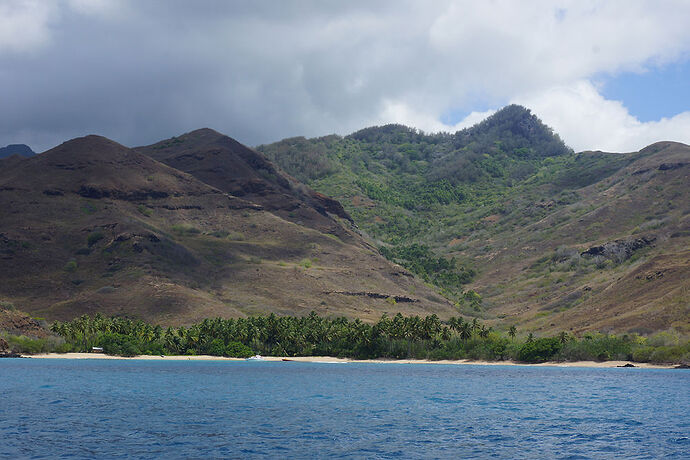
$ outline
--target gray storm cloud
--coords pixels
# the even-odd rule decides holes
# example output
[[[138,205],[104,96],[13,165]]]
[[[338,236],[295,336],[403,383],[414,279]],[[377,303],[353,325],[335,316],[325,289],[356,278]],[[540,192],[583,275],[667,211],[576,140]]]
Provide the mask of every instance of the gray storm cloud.
[[[41,2],[9,0],[0,7],[0,144],[27,143],[39,152],[75,136],[96,132],[130,146],[149,143],[207,125],[252,146],[295,135],[345,134],[373,123],[400,122],[429,131],[457,129],[481,118],[475,107],[496,108],[511,102],[524,102],[576,148],[624,149],[657,137],[690,132],[690,112],[653,124],[638,123],[620,103],[600,97],[592,76],[629,70],[638,71],[653,63],[671,62],[690,51],[690,32],[682,19],[690,16],[688,2],[663,2],[663,7],[651,2],[459,2],[364,2],[84,1]],[[587,114],[599,110],[605,123],[587,129]],[[467,119],[441,121],[448,112],[467,114]]]

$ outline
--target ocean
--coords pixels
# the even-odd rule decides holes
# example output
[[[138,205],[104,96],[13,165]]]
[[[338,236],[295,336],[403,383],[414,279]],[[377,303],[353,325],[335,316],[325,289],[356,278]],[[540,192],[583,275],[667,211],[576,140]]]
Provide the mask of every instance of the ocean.
[[[562,368],[556,367],[349,363],[345,364],[274,362],[0,359],[0,458],[466,458],[690,458],[690,370]]]

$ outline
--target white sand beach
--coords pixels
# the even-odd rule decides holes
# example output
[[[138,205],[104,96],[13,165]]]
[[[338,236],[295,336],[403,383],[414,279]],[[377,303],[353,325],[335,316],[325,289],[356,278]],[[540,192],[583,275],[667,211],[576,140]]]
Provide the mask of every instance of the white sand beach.
[[[458,365],[505,365],[512,366],[521,365],[555,367],[615,368],[629,364],[633,364],[636,368],[667,369],[673,368],[675,365],[640,363],[625,361],[606,361],[602,362],[588,361],[564,362],[550,362],[534,364],[528,364],[511,361],[497,361],[493,362],[487,361],[461,360],[440,360],[436,361],[407,359],[396,360],[386,359],[360,360],[322,356],[294,357],[284,358],[286,357],[262,356],[262,360],[267,361],[303,362],[320,363],[369,363],[392,364],[435,364]],[[231,358],[207,355],[183,356],[142,355],[133,357],[123,357],[107,355],[100,353],[49,353],[45,354],[22,355],[26,358],[39,359],[100,359],[178,361],[184,360],[195,361],[246,361],[241,358]]]

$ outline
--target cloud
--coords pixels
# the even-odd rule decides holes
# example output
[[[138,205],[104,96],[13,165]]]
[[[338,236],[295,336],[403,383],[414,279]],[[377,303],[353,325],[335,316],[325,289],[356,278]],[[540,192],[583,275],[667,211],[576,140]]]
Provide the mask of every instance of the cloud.
[[[535,114],[556,131],[570,145],[577,151],[586,150],[597,150],[623,152],[636,151],[654,142],[661,140],[670,140],[690,144],[690,111],[679,114],[671,118],[664,118],[655,122],[641,122],[630,114],[623,104],[619,101],[606,100],[592,83],[583,79],[570,85],[558,86],[517,97],[511,101],[531,108]]]
[[[128,145],[144,144],[207,125],[251,145],[298,135],[346,134],[369,125],[396,122],[430,131],[459,129],[512,101],[524,101],[576,147],[620,150],[645,139],[658,140],[663,136],[678,137],[675,128],[687,132],[684,115],[652,123],[637,123],[620,103],[603,99],[592,83],[593,77],[647,69],[685,57],[690,53],[689,2],[683,1],[487,1],[275,2],[233,1],[101,1],[67,0],[59,2],[0,2],[0,120],[0,143],[24,142],[41,151],[77,135],[100,133]],[[442,113],[472,113],[454,126],[441,123]]]
[[[49,22],[56,17],[57,6],[48,2],[25,0],[6,0],[0,4],[0,55],[4,53],[29,53],[47,44],[50,37]]]

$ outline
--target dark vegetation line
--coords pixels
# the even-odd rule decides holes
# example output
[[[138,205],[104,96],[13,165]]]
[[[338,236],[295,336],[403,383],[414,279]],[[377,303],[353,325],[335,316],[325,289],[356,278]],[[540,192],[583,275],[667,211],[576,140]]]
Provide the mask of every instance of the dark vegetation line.
[[[24,340],[22,350],[16,348],[23,344],[13,341],[15,351],[32,352],[50,351],[67,352],[88,352],[94,347],[102,347],[107,354],[130,356],[142,354],[157,355],[193,355],[202,354],[233,357],[248,357],[255,354],[279,356],[329,356],[362,359],[383,358],[404,359],[467,359],[497,361],[510,360],[532,363],[548,361],[609,360],[624,360],[642,362],[681,362],[690,360],[690,342],[675,343],[662,335],[649,339],[634,334],[626,335],[587,334],[579,338],[564,332],[554,337],[535,338],[531,333],[525,337],[518,337],[518,330],[513,325],[505,335],[485,326],[475,319],[471,322],[455,317],[443,322],[435,315],[425,317],[396,315],[392,318],[385,315],[375,324],[341,318],[330,319],[321,317],[312,312],[309,316],[299,317],[269,315],[235,319],[206,319],[189,327],[165,328],[121,317],[109,318],[99,315],[91,317],[85,315],[68,322],[55,322],[50,329],[65,341],[61,343],[53,342],[52,349],[46,349],[46,342]]]

